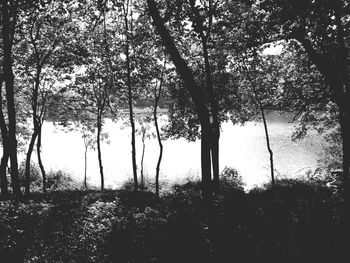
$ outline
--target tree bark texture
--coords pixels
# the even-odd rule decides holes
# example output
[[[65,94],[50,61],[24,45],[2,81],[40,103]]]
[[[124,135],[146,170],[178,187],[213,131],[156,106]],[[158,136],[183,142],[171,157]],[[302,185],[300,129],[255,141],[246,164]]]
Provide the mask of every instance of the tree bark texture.
[[[209,112],[207,108],[205,98],[200,89],[196,85],[192,72],[180,54],[169,32],[165,26],[159,13],[158,9],[154,0],[147,0],[149,12],[153,20],[153,23],[161,38],[163,43],[173,62],[180,76],[194,103],[201,125],[201,167],[203,190],[203,198],[208,198],[211,194],[210,192],[211,176],[210,141],[210,119]]]
[[[349,126],[350,120],[350,90],[349,67],[349,53],[348,48],[345,43],[345,39],[344,26],[341,21],[340,8],[334,13],[337,33],[336,38],[336,45],[332,50],[331,55],[318,52],[307,37],[303,35],[296,35],[295,39],[299,41],[304,48],[310,59],[326,79],[333,94],[333,98],[339,109],[339,122],[341,131],[342,143],[342,186],[344,203],[343,204],[343,210],[344,214],[343,218],[344,240],[350,235],[350,130]],[[347,246],[342,252],[346,253]],[[345,247],[345,242],[343,242]]]
[[[343,157],[342,163],[343,169],[343,183],[345,206],[346,214],[350,214],[350,170],[349,172],[350,164],[350,132],[348,127],[350,122],[350,108],[349,104],[350,98],[350,85],[348,75],[348,66],[346,61],[348,61],[348,55],[344,45],[343,40],[339,40],[338,52],[334,52],[338,55],[334,58],[326,55],[319,54],[313,47],[310,41],[303,37],[298,36],[296,39],[302,44],[310,59],[316,65],[319,70],[327,80],[334,96],[334,100],[338,107],[339,111],[339,121],[341,130],[341,134],[343,143],[342,147]]]
[[[84,158],[84,188],[86,191],[87,187],[87,156],[88,146],[85,145]]]
[[[206,81],[208,97],[211,110],[210,114],[212,121],[210,129],[211,136],[210,137],[211,141],[210,146],[212,167],[213,171],[213,179],[214,189],[217,190],[219,189],[219,146],[220,130],[220,126],[218,116],[218,107],[217,102],[215,96],[210,63],[209,58],[207,43],[208,36],[202,35],[202,43],[203,53],[205,68]]]
[[[146,131],[146,127],[145,130],[142,131],[142,147],[143,145],[142,149],[141,164],[140,178],[141,180],[141,189],[143,190],[145,186],[144,175],[144,163],[145,147],[146,147],[145,143]]]
[[[126,59],[127,77],[128,96],[129,116],[131,128],[131,136],[132,160],[132,164],[134,183],[134,191],[138,190],[138,177],[137,173],[136,150],[136,142],[135,135],[136,131],[135,126],[133,108],[133,95],[132,90],[131,73],[130,56],[130,52],[129,25],[128,16],[129,0],[127,3],[128,6],[127,9],[124,9],[124,13],[125,35],[126,39],[125,48]]]
[[[264,129],[265,133],[266,143],[270,158],[270,166],[271,180],[272,190],[275,190],[275,184],[274,167],[273,156],[273,152],[271,148],[269,135],[268,130],[267,123],[264,111],[264,108],[260,100],[258,100],[259,107],[261,112],[261,114],[263,121]]]
[[[38,133],[35,129],[31,137],[31,138],[26,155],[25,166],[25,195],[29,195],[30,191],[30,174],[31,158],[32,152],[33,152],[36,139],[37,139]]]
[[[46,192],[47,190],[47,183],[46,172],[42,161],[41,154],[42,136],[42,124],[40,124],[38,132],[37,145],[37,152],[38,162],[42,177],[43,183],[43,192]]]
[[[156,169],[156,181],[155,179],[156,187],[156,196],[158,199],[159,195],[159,180],[160,168],[163,152],[163,146],[161,138],[159,126],[158,121],[158,117],[157,112],[158,106],[162,91],[162,87],[164,79],[163,72],[162,70],[162,74],[158,90],[156,85],[154,95],[155,96],[153,113],[154,123],[156,130],[157,139],[159,147],[159,154]],[[165,69],[166,62],[164,62],[164,67]]]
[[[99,113],[97,118],[97,148],[99,165],[101,181],[101,190],[104,190],[104,174],[102,161],[101,144],[101,140],[102,122],[102,114]]]
[[[14,32],[13,28],[16,21],[17,1],[12,2],[11,4],[12,9],[10,11],[10,7],[8,1],[2,1],[2,27],[3,49],[3,78],[5,83],[6,89],[7,108],[8,122],[8,143],[7,143],[11,168],[11,182],[14,194],[16,198],[20,198],[21,194],[18,177],[18,167],[17,150],[16,127],[16,113],[14,99],[14,77],[12,67],[12,44]],[[12,26],[10,20],[10,13],[12,17]]]
[[[2,142],[3,154],[1,159],[0,168],[0,182],[1,196],[4,200],[8,198],[8,187],[7,174],[6,170],[8,162],[9,156],[7,143],[8,139],[8,131],[6,122],[2,107],[3,106],[2,99],[2,92],[3,76],[1,72],[0,75],[0,127]]]
[[[275,180],[274,169],[273,152],[270,144],[270,140],[266,118],[264,110],[264,106],[259,96],[253,79],[250,75],[247,68],[245,66],[244,68],[247,72],[246,76],[247,76],[249,82],[253,89],[254,97],[257,104],[259,108],[263,122],[265,134],[267,150],[268,150],[270,158],[270,166],[271,182],[272,190],[275,191]]]

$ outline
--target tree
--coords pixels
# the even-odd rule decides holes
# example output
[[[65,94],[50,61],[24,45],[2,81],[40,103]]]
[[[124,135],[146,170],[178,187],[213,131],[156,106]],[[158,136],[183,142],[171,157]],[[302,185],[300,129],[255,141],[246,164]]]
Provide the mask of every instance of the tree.
[[[8,148],[7,144],[8,140],[8,129],[6,123],[5,116],[2,108],[3,108],[2,90],[3,82],[3,76],[1,73],[0,80],[0,100],[1,98],[0,105],[0,123],[3,153],[1,160],[0,169],[0,176],[1,190],[1,194],[2,198],[6,199],[8,196],[8,187],[7,172],[6,172],[9,155],[8,152]]]
[[[93,135],[93,133],[95,132],[88,128],[83,126],[81,130],[83,140],[84,144],[84,181],[83,186],[84,184],[84,189],[86,190],[88,189],[87,178],[87,153],[89,148],[93,148],[93,146],[95,142]]]
[[[140,185],[142,191],[145,187],[144,164],[144,160],[146,145],[146,139],[148,139],[153,135],[151,131],[151,125],[150,127],[151,119],[150,115],[148,112],[142,113],[137,117],[137,121],[140,127],[136,129],[136,134],[141,135],[142,147],[142,152],[140,164]]]
[[[279,69],[279,68],[274,67],[274,61],[263,55],[259,51],[254,49],[253,51],[244,53],[241,57],[237,64],[239,65],[243,80],[241,85],[246,90],[248,85],[251,89],[248,90],[248,96],[252,96],[258,107],[264,128],[267,148],[270,156],[270,170],[272,190],[275,192],[275,178],[274,169],[273,152],[271,147],[270,140],[265,113],[265,109],[266,105],[276,105],[276,97],[279,98],[278,85],[279,87],[281,75]]]
[[[210,117],[210,148],[211,160],[213,172],[213,178],[214,186],[217,190],[219,186],[219,149],[220,127],[220,123],[218,111],[218,105],[216,96],[214,92],[214,85],[213,81],[211,65],[209,55],[209,49],[208,45],[210,40],[214,14],[216,10],[215,11],[215,6],[218,2],[214,3],[211,0],[203,2],[203,6],[198,6],[196,1],[189,1],[191,9],[190,15],[192,22],[192,26],[194,30],[199,36],[202,47],[203,56],[205,72],[206,84],[206,94],[208,98],[209,106],[208,106]],[[208,20],[207,22],[204,20]]]
[[[272,37],[276,38],[293,39],[297,40],[305,50],[311,60],[326,79],[332,93],[332,97],[339,109],[339,120],[342,139],[343,163],[343,183],[345,203],[345,209],[349,211],[350,193],[350,129],[348,124],[350,121],[350,107],[348,102],[350,98],[349,67],[349,16],[349,6],[347,1],[338,0],[334,1],[289,1],[281,2],[268,0],[264,2],[262,6],[268,17],[268,23],[267,27],[273,32]]]
[[[101,190],[105,189],[104,188],[104,175],[102,159],[101,142],[103,135],[102,129],[105,115],[108,109],[107,105],[111,90],[113,82],[110,70],[108,66],[102,62],[94,62],[96,63],[87,67],[86,72],[82,75],[77,77],[75,84],[76,91],[78,95],[78,100],[83,101],[83,105],[81,104],[77,107],[81,106],[80,111],[88,111],[95,115],[94,123],[96,128],[96,138],[98,158],[100,171],[101,183]],[[81,118],[87,115],[83,113],[80,119],[83,122],[90,119]]]
[[[196,84],[192,72],[185,61],[180,54],[168,30],[165,26],[161,17],[155,1],[151,0],[147,0],[149,12],[153,20],[154,25],[163,42],[163,43],[171,58],[179,74],[195,105],[201,126],[201,165],[203,189],[203,197],[206,199],[210,198],[211,192],[210,188],[211,178],[211,164],[210,148],[211,140],[210,142],[211,131],[210,115],[206,104],[206,100],[203,94]]]
[[[131,0],[126,0],[122,5],[122,10],[124,21],[124,27],[125,33],[124,31],[125,40],[124,44],[126,60],[125,61],[125,65],[127,70],[126,75],[126,79],[127,79],[126,83],[128,90],[128,97],[129,119],[131,127],[131,136],[132,158],[132,163],[134,183],[135,192],[138,188],[138,177],[137,173],[136,152],[135,135],[136,131],[135,126],[133,108],[133,93],[131,76],[132,72],[131,65],[130,53],[131,43],[131,38],[133,34],[133,30],[132,26],[133,20],[133,8]]]
[[[163,145],[161,137],[158,119],[158,114],[157,110],[159,106],[159,102],[162,95],[163,88],[164,82],[164,72],[166,68],[167,62],[165,57],[164,59],[164,64],[161,72],[159,81],[156,81],[155,85],[154,86],[154,99],[153,114],[154,124],[155,126],[157,139],[159,147],[159,155],[156,168],[156,176],[155,180],[156,186],[156,196],[159,197],[159,181],[160,167],[162,159],[163,153]]]
[[[47,64],[50,63],[51,56],[55,53],[60,41],[58,39],[57,32],[52,32],[58,29],[59,23],[52,22],[52,18],[49,19],[48,14],[53,12],[52,8],[56,8],[49,5],[44,8],[35,9],[28,18],[23,29],[23,41],[18,51],[24,56],[24,60],[22,63],[28,82],[24,84],[24,89],[26,85],[32,86],[29,92],[33,129],[26,156],[25,183],[25,194],[28,195],[30,191],[30,169],[31,157],[34,147],[35,142],[37,139],[37,153],[39,165],[43,176],[43,191],[46,192],[46,174],[42,163],[40,154],[42,127],[45,117],[47,96],[46,95],[43,86],[43,77],[48,74],[50,74]],[[61,22],[60,20],[56,15],[56,19]]]
[[[5,84],[7,106],[8,124],[7,133],[4,129],[5,135],[2,136],[5,140],[3,143],[4,146],[3,151],[9,152],[4,154],[5,158],[1,164],[5,164],[7,154],[9,156],[11,167],[11,181],[14,195],[17,199],[21,196],[21,192],[18,179],[18,169],[17,150],[16,127],[16,113],[14,97],[14,76],[13,71],[12,50],[16,24],[17,23],[18,1],[11,1],[9,4],[8,1],[2,1],[1,6],[2,37],[3,53],[2,69],[3,73],[2,77]],[[2,128],[4,127],[3,118],[0,118]],[[0,172],[4,171],[3,167],[1,167]],[[4,174],[0,177],[4,178]]]

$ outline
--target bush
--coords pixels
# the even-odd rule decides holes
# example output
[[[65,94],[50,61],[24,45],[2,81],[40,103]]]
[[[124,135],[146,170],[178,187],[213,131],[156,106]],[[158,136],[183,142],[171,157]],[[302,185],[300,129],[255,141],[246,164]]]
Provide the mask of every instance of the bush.
[[[144,210],[142,210],[135,208],[125,210],[120,214],[118,214],[117,220],[116,220],[111,233],[107,247],[108,247],[109,260],[112,262],[158,262],[161,253],[165,253],[162,247],[164,244],[164,227],[167,221],[163,214],[157,209],[146,206]]]
[[[47,174],[47,188],[51,190],[65,190],[80,189],[81,187],[77,181],[73,179],[70,175],[65,172],[61,170],[59,170],[55,172],[51,171]]]
[[[83,231],[79,238],[81,242],[82,246],[82,253],[85,257],[84,262],[105,262],[106,251],[105,246],[106,242],[108,239],[112,230],[113,225],[120,220],[117,216],[117,201],[115,200],[110,202],[97,201],[93,203],[87,207],[87,214],[84,223]]]
[[[40,169],[37,164],[31,162],[30,165],[30,184],[32,188],[33,191],[38,190],[42,188],[42,178],[41,174]],[[25,161],[24,161],[20,163],[19,168],[19,180],[20,186],[24,187],[25,185],[25,171],[26,165]]]
[[[228,167],[226,166],[220,174],[220,187],[223,192],[229,192],[233,190],[237,190],[244,191],[244,188],[245,184],[241,175],[239,175],[238,171],[232,167]]]
[[[17,203],[9,201],[0,202],[0,256],[6,255],[8,262],[24,262],[25,248],[35,246],[42,247],[44,243],[42,238],[42,234],[41,230],[44,224],[47,219],[51,209],[53,206],[46,202],[41,202]]]

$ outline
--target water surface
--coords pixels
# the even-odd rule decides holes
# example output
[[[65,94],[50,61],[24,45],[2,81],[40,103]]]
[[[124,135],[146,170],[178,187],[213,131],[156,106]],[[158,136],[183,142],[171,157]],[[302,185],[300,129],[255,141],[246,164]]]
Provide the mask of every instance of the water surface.
[[[250,122],[244,125],[233,125],[229,122],[223,124],[220,142],[220,162],[221,170],[226,166],[234,167],[242,176],[248,188],[269,181],[269,156],[267,151],[264,131],[262,123]],[[295,176],[302,175],[309,169],[314,169],[322,149],[322,139],[312,132],[303,140],[296,142],[291,142],[291,137],[295,124],[289,123],[290,119],[287,115],[281,116],[277,113],[270,111],[267,116],[271,145],[274,155],[276,174],[280,176]],[[80,133],[76,131],[70,132],[65,132],[56,128],[52,123],[46,122],[43,128],[43,146],[42,153],[44,165],[48,171],[61,169],[73,175],[79,180],[83,180],[84,162],[84,144]],[[105,173],[105,185],[113,187],[117,186],[126,180],[132,178],[130,128],[124,126],[121,122],[115,123],[107,119],[103,130],[109,133],[109,144],[103,142],[102,147],[103,164]],[[161,169],[161,180],[176,181],[191,176],[200,176],[200,142],[188,142],[183,139],[164,141],[164,151]],[[159,150],[156,138],[151,138],[146,140],[146,146],[144,166],[145,172],[151,180],[154,176]],[[89,150],[88,155],[88,179],[90,183],[98,185],[100,181],[97,157],[97,151]],[[140,135],[137,139],[137,159],[140,166],[142,147]],[[34,154],[33,160],[37,158]]]

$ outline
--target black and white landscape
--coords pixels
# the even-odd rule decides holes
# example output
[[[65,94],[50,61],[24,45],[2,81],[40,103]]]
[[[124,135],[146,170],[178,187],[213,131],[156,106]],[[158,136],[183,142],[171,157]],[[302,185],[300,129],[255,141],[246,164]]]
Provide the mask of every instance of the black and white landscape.
[[[1,31],[0,44],[0,131],[1,135],[0,190],[0,262],[248,262],[346,262],[350,230],[350,2],[346,0],[173,0],[0,0]]]

